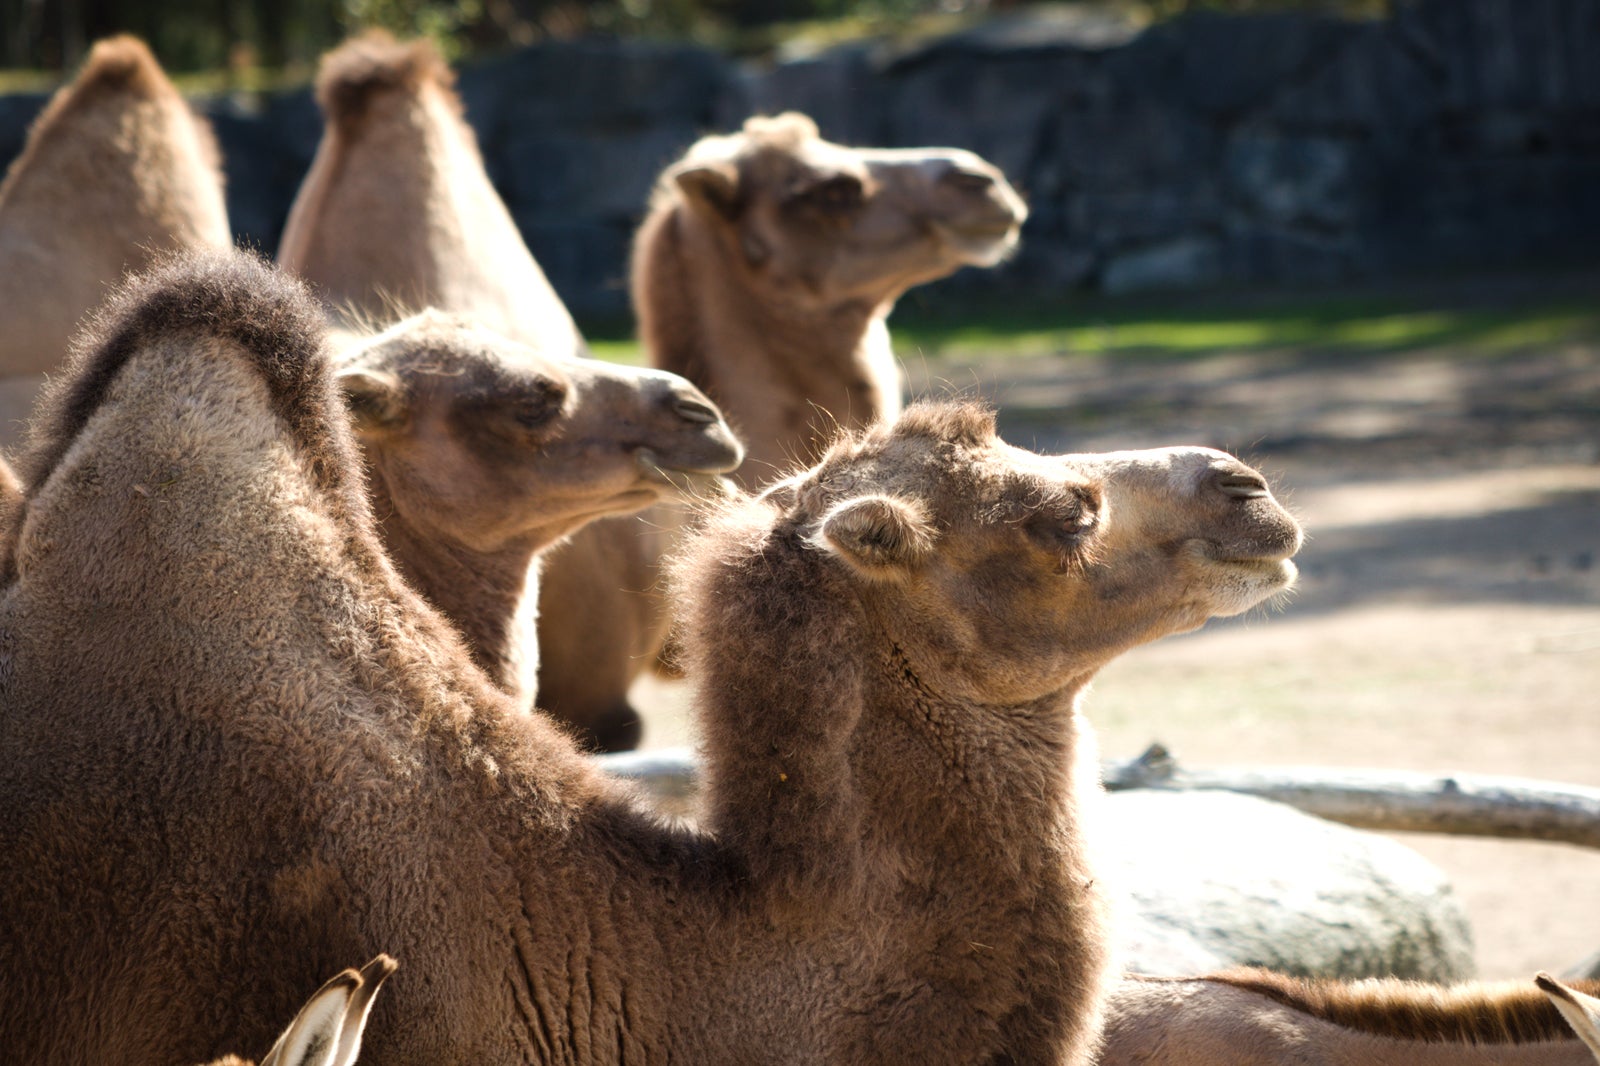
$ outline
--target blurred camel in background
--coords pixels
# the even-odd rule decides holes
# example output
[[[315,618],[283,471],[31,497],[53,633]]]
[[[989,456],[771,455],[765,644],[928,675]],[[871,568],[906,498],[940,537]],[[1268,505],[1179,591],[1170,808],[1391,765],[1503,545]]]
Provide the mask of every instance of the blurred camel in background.
[[[69,339],[81,320],[104,300],[127,272],[143,270],[163,252],[225,248],[231,244],[218,151],[210,126],[188,106],[140,40],[123,35],[96,42],[76,79],[58,91],[30,129],[26,143],[0,186],[0,304],[6,308],[5,329],[0,331],[0,447],[16,444],[44,375],[64,363]]]

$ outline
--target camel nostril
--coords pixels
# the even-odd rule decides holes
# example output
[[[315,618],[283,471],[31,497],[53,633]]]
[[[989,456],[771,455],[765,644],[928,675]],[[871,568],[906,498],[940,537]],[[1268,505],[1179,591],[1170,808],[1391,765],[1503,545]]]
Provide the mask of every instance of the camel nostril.
[[[1226,496],[1241,499],[1251,499],[1267,497],[1270,493],[1265,479],[1253,472],[1234,472],[1217,475],[1214,479],[1214,485]]]
[[[960,192],[977,195],[986,194],[996,183],[993,177],[984,173],[956,168],[948,171],[941,176],[941,181]]]
[[[705,402],[685,397],[676,397],[671,404],[673,412],[691,424],[708,425],[719,421],[720,415],[716,408]]]

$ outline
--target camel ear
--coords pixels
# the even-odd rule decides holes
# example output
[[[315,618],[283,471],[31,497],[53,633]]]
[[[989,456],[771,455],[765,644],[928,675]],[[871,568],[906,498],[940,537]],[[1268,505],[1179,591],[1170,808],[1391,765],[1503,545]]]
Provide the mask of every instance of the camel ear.
[[[739,177],[737,168],[728,163],[695,163],[682,165],[672,171],[671,177],[677,188],[691,204],[708,208],[724,218],[732,218],[737,212],[739,193]]]
[[[347,969],[329,981],[313,995],[261,1062],[260,1066],[353,1066],[359,1055],[362,1036],[377,990],[399,965],[388,955],[378,955],[359,972]]]
[[[1577,1035],[1596,1057],[1600,1061],[1600,1000],[1571,988],[1542,972],[1534,978],[1537,985],[1551,1000]]]
[[[818,536],[820,546],[833,552],[866,577],[876,580],[896,580],[905,577],[930,555],[934,546],[935,532],[919,507],[902,499],[875,495],[848,500],[835,506],[823,519]]]
[[[389,372],[357,367],[346,367],[337,372],[336,379],[343,391],[357,430],[368,430],[397,425],[403,420],[406,412],[405,390],[398,377]]]

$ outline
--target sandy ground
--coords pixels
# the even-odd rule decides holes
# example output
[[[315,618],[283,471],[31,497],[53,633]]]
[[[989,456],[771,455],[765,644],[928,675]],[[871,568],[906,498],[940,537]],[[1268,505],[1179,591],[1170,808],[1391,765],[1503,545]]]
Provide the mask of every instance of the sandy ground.
[[[1229,448],[1263,468],[1310,531],[1299,588],[1288,602],[1131,652],[1101,675],[1087,705],[1108,757],[1133,756],[1158,739],[1190,767],[1235,763],[1313,764],[1520,775],[1600,787],[1600,437],[1600,346],[1574,345],[1502,357],[1431,352],[1370,356],[1264,353],[1189,360],[1028,358],[976,366],[908,360],[911,390],[983,395],[998,404],[1007,440],[1046,451],[1081,451],[1191,443]],[[1401,838],[1448,871],[1474,922],[1481,976],[1510,978],[1566,968],[1600,949],[1600,854],[1566,846],[1409,835]],[[647,747],[686,742],[681,688],[650,681],[638,695],[648,714]]]

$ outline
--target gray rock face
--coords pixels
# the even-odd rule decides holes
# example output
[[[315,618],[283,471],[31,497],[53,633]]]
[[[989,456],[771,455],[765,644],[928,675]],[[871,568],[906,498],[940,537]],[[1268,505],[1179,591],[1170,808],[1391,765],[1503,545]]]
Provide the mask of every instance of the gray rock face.
[[[1116,934],[1128,970],[1180,976],[1235,965],[1257,965],[1294,974],[1347,978],[1390,975],[1430,981],[1458,981],[1474,975],[1470,926],[1444,875],[1420,855],[1391,839],[1327,822],[1270,801],[1224,792],[1131,790],[1106,796],[1102,873],[1120,902]]]
[[[1075,5],[1017,13],[911,48],[870,40],[756,67],[692,45],[628,41],[547,43],[465,67],[460,88],[494,181],[562,297],[580,313],[625,310],[627,250],[655,174],[702,133],[735,127],[747,114],[796,108],[813,114],[825,135],[845,143],[969,147],[1002,166],[1032,206],[1021,255],[997,271],[966,271],[943,284],[1046,298],[1069,286],[1125,291],[1281,282],[1303,284],[1379,278],[1400,272],[1600,262],[1600,9],[1595,0],[1406,0],[1389,20],[1361,22],[1300,13],[1229,16],[1201,12],[1141,28],[1114,13]],[[228,203],[241,239],[271,251],[321,128],[308,92],[268,97],[245,109],[227,98],[201,102],[218,120],[229,173]],[[21,148],[23,130],[43,97],[0,98],[0,161]]]

